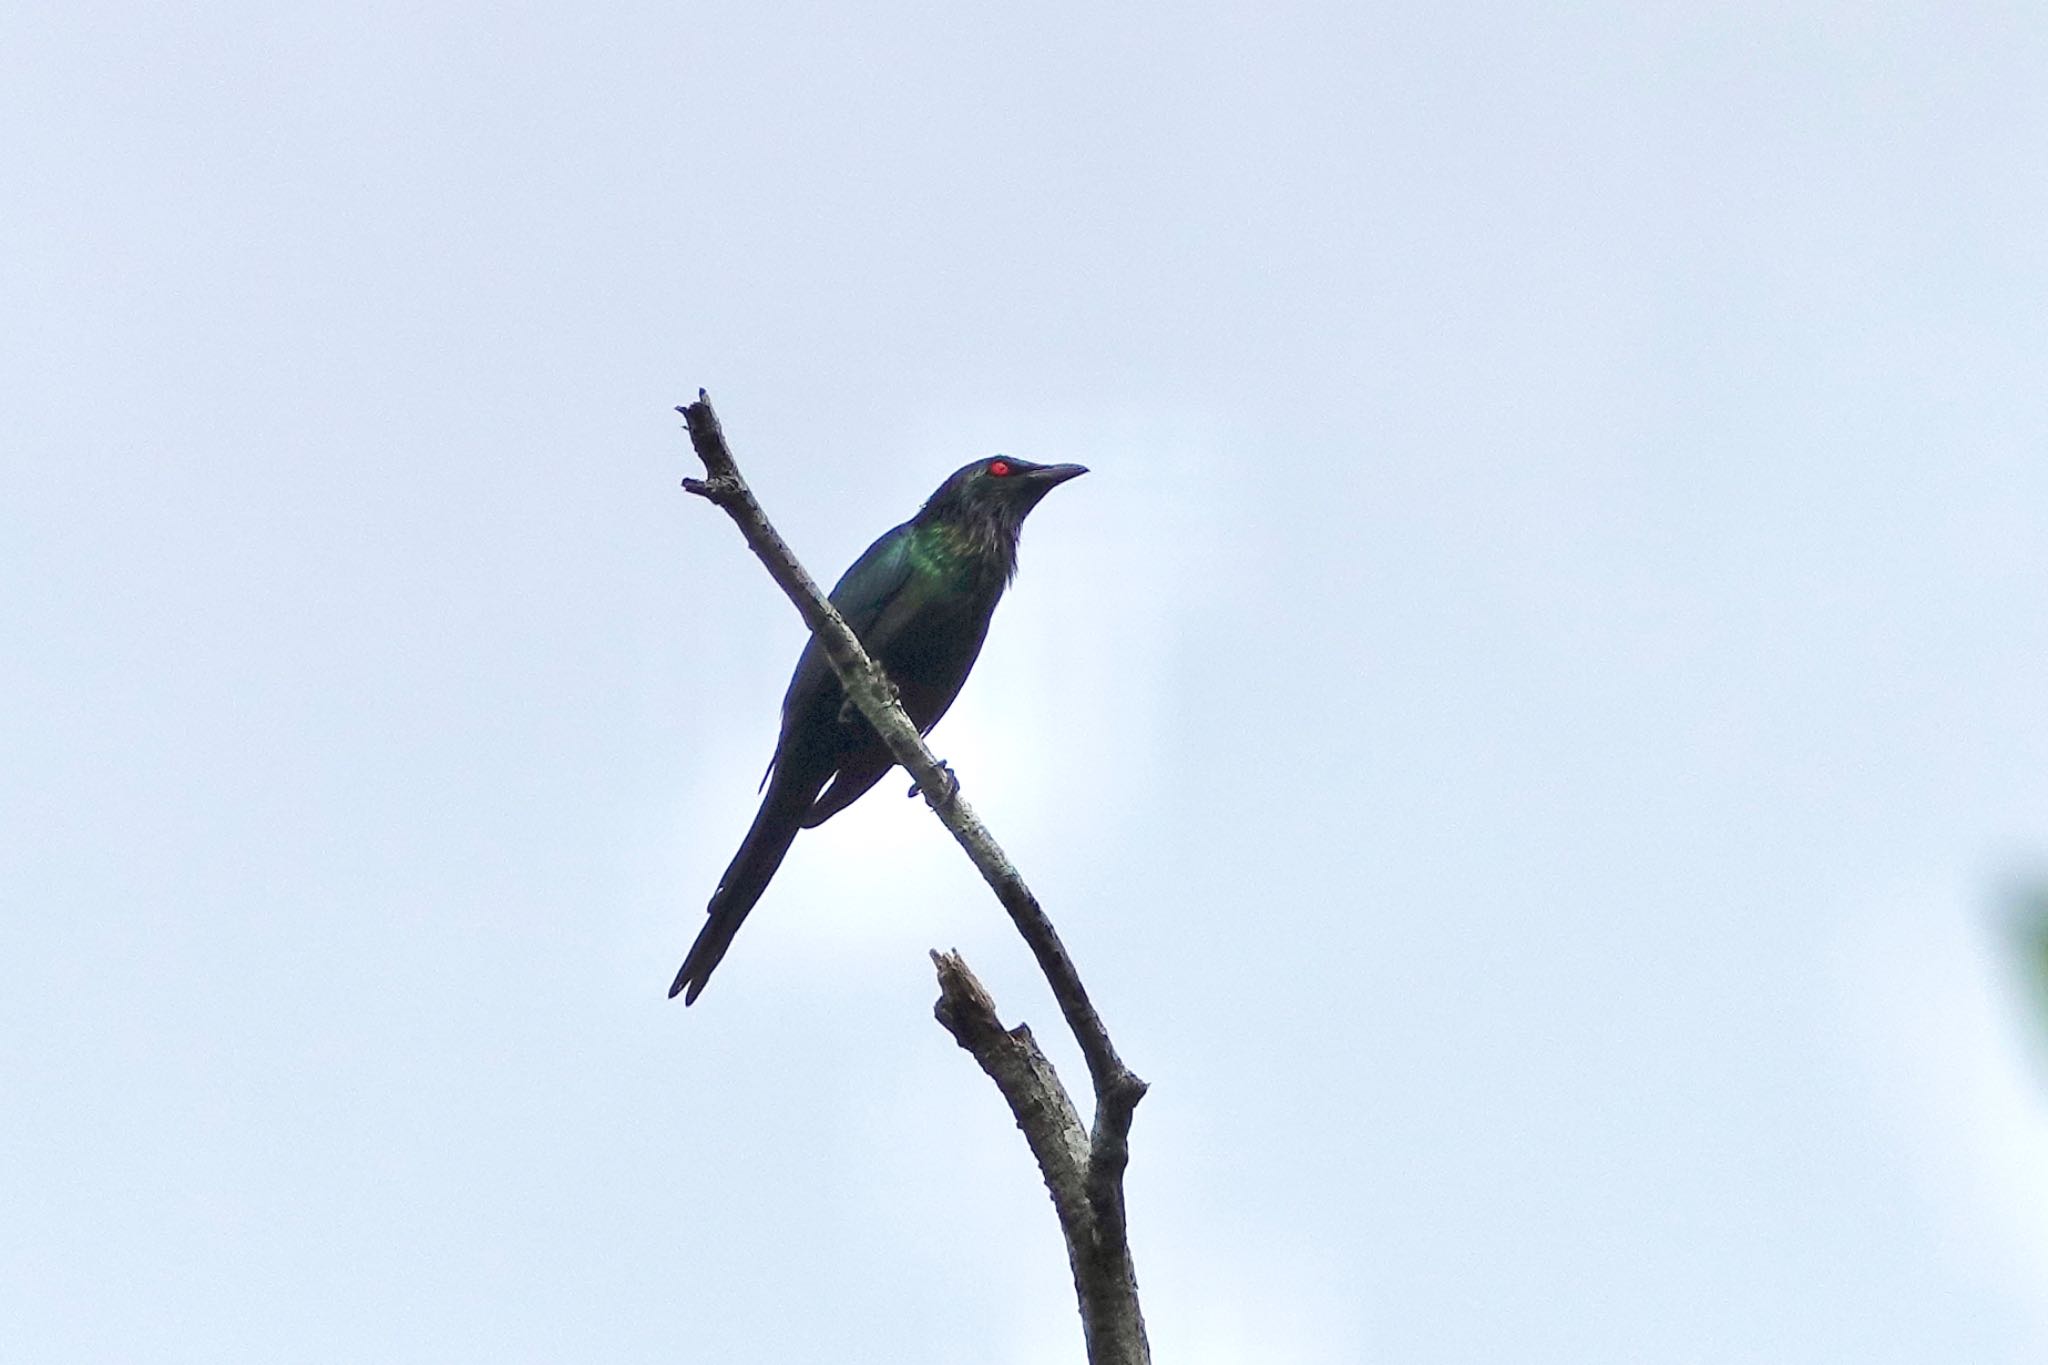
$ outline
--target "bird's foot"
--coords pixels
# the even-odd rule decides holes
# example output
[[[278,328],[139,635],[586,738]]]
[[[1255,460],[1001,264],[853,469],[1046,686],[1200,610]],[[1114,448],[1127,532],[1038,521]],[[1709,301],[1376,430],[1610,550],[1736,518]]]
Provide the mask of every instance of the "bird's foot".
[[[865,725],[866,721],[858,705],[850,694],[843,697],[838,714],[838,722],[843,725],[860,724]],[[901,691],[885,673],[881,675],[881,685],[889,702],[901,705]]]
[[[947,788],[943,799],[950,799],[958,794],[960,787],[959,780],[947,762],[941,760],[938,765],[946,780]],[[921,785],[914,780],[906,794],[906,798],[915,798],[921,794]]]

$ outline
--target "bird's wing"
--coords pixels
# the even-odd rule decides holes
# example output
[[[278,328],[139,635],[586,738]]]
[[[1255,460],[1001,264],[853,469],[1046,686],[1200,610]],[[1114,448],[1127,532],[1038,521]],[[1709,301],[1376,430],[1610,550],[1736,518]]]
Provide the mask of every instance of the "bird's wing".
[[[853,632],[873,650],[872,630],[902,590],[912,571],[908,552],[908,524],[897,526],[876,540],[840,577],[829,598]],[[840,687],[822,648],[814,637],[808,640],[792,676],[783,704],[783,732],[786,739],[797,718],[806,715],[827,692],[836,697]]]
[[[865,635],[907,582],[913,565],[909,554],[910,530],[908,523],[893,528],[875,541],[840,578],[830,595],[830,600],[857,635]]]

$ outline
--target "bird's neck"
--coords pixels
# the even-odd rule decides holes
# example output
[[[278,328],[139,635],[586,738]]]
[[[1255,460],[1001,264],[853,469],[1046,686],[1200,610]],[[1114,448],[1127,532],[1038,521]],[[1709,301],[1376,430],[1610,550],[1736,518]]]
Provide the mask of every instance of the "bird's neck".
[[[909,552],[917,570],[960,592],[1000,592],[1014,574],[1016,563],[1016,539],[1015,532],[993,517],[948,518],[913,523],[909,540]]]

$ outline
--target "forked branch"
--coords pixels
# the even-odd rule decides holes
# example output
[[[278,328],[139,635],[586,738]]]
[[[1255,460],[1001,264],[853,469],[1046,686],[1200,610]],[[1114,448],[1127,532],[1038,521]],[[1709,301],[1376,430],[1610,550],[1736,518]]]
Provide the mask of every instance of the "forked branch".
[[[848,695],[988,882],[1037,960],[1089,1069],[1095,1101],[1092,1129],[1085,1129],[1060,1079],[1025,1027],[1003,1029],[992,1000],[957,953],[933,954],[941,988],[935,1016],[995,1081],[1040,1167],[1067,1243],[1091,1365],[1147,1365],[1149,1355],[1127,1238],[1123,1184],[1133,1112],[1147,1085],[1123,1064],[1051,922],[1020,875],[933,755],[897,700],[892,685],[769,522],[733,459],[707,395],[701,389],[696,402],[679,408],[708,477],[685,479],[682,486],[725,510],[816,637]]]

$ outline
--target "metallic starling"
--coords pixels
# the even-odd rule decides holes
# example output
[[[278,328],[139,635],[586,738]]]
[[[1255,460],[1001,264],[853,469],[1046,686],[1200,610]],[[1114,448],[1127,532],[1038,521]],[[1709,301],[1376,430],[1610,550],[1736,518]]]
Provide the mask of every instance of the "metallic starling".
[[[885,533],[843,574],[829,598],[897,688],[902,706],[921,733],[930,731],[954,701],[979,654],[995,606],[1015,572],[1018,540],[1024,518],[1053,486],[1088,471],[1074,464],[1045,465],[1001,456],[968,464],[949,477],[911,520]],[[864,794],[895,765],[887,747],[843,697],[842,687],[815,639],[806,643],[785,696],[780,734],[757,817],[707,905],[708,918],[669,991],[693,1003],[782,861],[799,829],[817,826]]]

